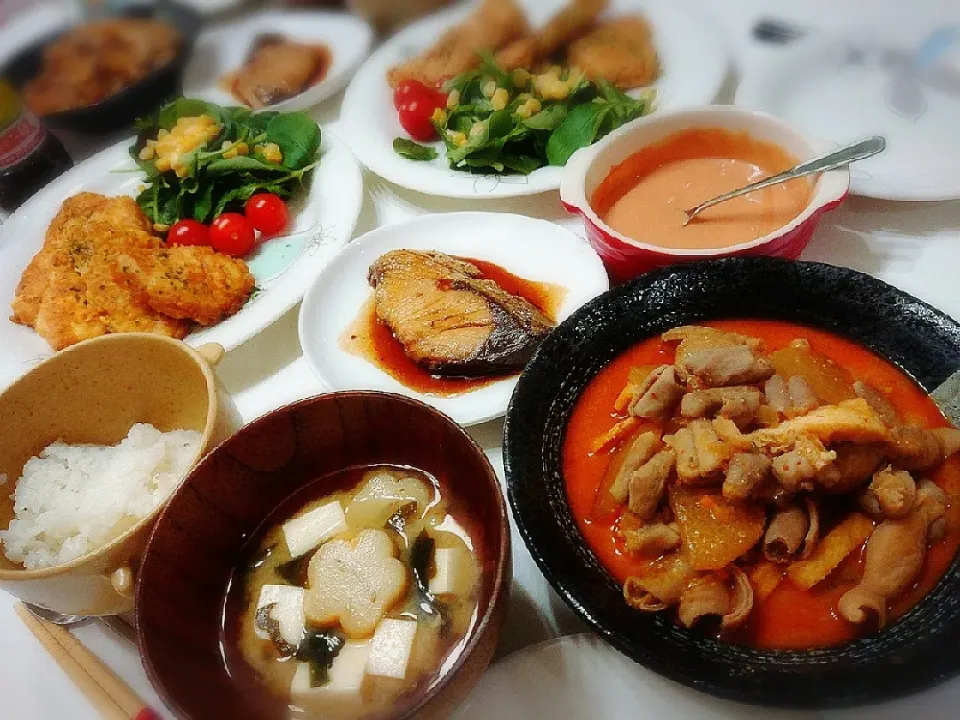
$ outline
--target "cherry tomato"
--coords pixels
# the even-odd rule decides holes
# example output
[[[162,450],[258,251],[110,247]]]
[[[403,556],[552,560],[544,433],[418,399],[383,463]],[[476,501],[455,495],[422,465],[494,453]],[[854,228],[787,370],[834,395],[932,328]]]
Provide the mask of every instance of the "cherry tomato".
[[[166,238],[167,244],[173,246],[203,246],[210,245],[210,231],[208,227],[202,223],[192,219],[185,219],[177,222],[169,229]]]
[[[288,223],[288,210],[286,205],[280,197],[271,193],[259,193],[252,196],[245,204],[244,213],[246,217],[254,227],[266,236],[276,235],[285,229]]]
[[[416,81],[410,80],[400,83],[394,95],[394,101],[398,110],[400,124],[411,138],[421,141],[428,141],[438,137],[431,121],[434,111],[439,108],[446,108],[447,95]]]
[[[420,99],[428,96],[430,90],[427,86],[420,82],[415,80],[403,80],[397,87],[394,92],[393,97],[394,106],[398,111],[402,105],[405,105],[416,99]]]
[[[256,233],[254,227],[248,219],[239,213],[228,212],[221,215],[214,220],[210,228],[210,245],[219,252],[235,257],[243,257],[250,253],[256,243]]]

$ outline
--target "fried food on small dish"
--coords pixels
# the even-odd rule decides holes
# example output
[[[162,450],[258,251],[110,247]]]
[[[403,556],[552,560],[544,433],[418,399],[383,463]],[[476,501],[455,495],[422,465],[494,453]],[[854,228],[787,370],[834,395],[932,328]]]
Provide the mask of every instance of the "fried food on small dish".
[[[92,105],[136,83],[174,58],[182,42],[182,36],[175,28],[157,20],[134,18],[114,18],[81,25],[55,40],[44,50],[42,68],[38,74],[26,84],[23,93],[25,103],[35,113],[42,116]]]
[[[280,36],[267,36],[257,42],[248,60],[237,71],[226,76],[223,83],[235,97],[249,107],[257,109],[273,105],[295,96],[322,80],[330,66],[331,54],[327,46],[303,44]]]
[[[112,198],[85,192],[67,199],[48,228],[43,247],[23,273],[12,305],[14,322],[30,326],[56,350],[105,334],[129,332],[149,332],[183,339],[195,323],[210,324],[237,312],[252,292],[254,281],[245,263],[202,247],[166,248],[158,238],[149,232],[150,223],[132,197]]]
[[[448,31],[425,53],[407,62],[390,69],[387,75],[388,82],[394,88],[405,80],[416,80],[432,88],[443,80],[478,66],[481,51],[495,51],[529,34],[529,25],[523,10],[512,0],[485,0],[471,16],[460,25]]]
[[[134,250],[118,258],[118,268],[120,275],[134,283],[143,293],[142,298],[152,310],[177,319],[191,320],[203,326],[209,326],[235,314],[240,310],[253,290],[255,283],[244,262],[216,252],[211,248],[203,246],[187,246],[160,249]]]
[[[578,37],[587,31],[607,8],[608,0],[571,0],[573,1],[557,14],[553,16],[537,34],[538,50],[538,59],[548,59]]]
[[[570,44],[567,54],[568,63],[581,69],[591,80],[606,80],[622,90],[651,84],[656,79],[659,72],[659,65],[650,25],[640,16],[628,16],[604,22]]]

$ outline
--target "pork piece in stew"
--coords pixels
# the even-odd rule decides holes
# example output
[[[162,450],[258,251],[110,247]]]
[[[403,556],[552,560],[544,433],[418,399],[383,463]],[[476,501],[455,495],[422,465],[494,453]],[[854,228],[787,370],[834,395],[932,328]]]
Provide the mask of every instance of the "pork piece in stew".
[[[960,542],[960,461],[960,431],[950,426],[931,399],[901,371],[853,343],[812,329],[767,321],[727,321],[706,326],[677,327],[634,348],[612,362],[589,385],[571,417],[564,449],[564,471],[572,510],[589,544],[622,585],[626,603],[642,612],[671,611],[680,623],[736,642],[762,648],[804,648],[835,644],[879,629],[917,603],[949,566]]]

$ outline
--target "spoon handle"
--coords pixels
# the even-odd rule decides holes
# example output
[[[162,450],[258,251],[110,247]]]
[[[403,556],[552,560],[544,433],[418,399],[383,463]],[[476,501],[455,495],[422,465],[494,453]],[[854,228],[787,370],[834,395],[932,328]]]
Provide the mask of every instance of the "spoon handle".
[[[797,165],[789,170],[751,184],[739,189],[716,197],[686,212],[689,220],[708,208],[726,201],[761,189],[793,179],[846,166],[852,162],[870,157],[884,151],[887,141],[881,136],[873,136]]]

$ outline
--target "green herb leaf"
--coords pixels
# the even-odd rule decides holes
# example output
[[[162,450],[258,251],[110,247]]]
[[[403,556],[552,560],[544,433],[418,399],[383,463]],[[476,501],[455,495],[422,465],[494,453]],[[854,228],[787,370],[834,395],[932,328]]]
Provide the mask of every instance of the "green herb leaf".
[[[557,166],[563,166],[576,151],[593,143],[598,137],[602,124],[611,111],[610,103],[599,103],[591,102],[576,107],[568,114],[551,136],[546,146],[547,158],[550,165]]]
[[[205,168],[208,175],[218,175],[242,172],[260,172],[287,173],[288,169],[280,165],[265,162],[257,157],[249,155],[240,155],[228,159],[220,158],[212,161]]]
[[[422,161],[430,161],[435,159],[438,155],[435,149],[432,147],[421,145],[409,139],[397,137],[393,142],[393,148],[396,153],[401,156],[411,160]]]
[[[266,141],[278,144],[283,156],[282,164],[285,168],[297,170],[313,162],[319,150],[321,142],[321,133],[318,125],[310,116],[302,112],[281,113],[270,119],[265,127]]]

